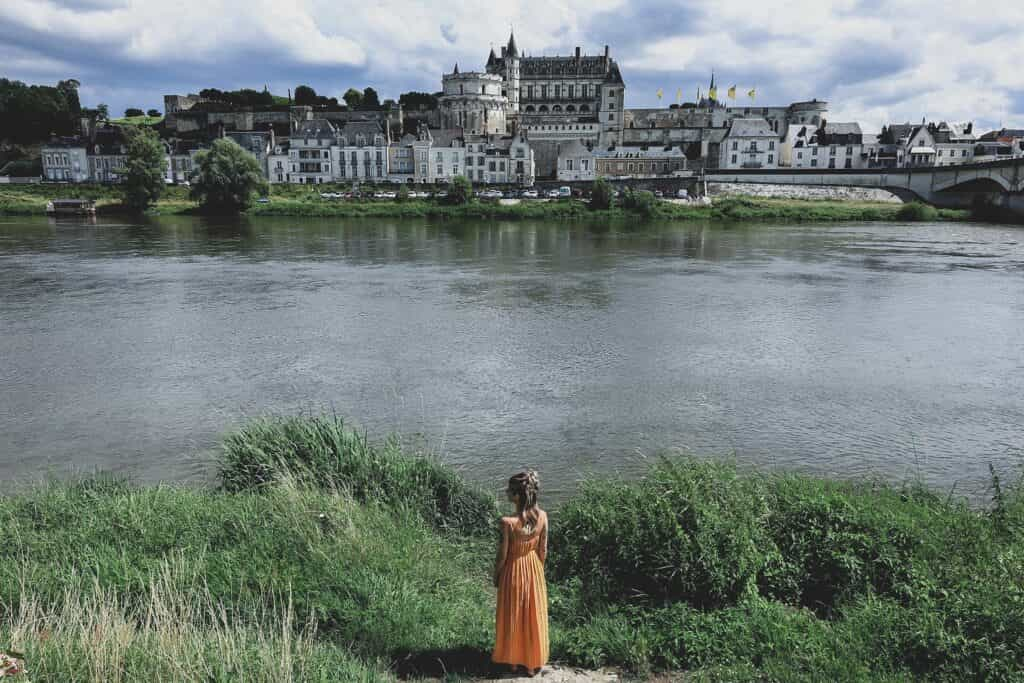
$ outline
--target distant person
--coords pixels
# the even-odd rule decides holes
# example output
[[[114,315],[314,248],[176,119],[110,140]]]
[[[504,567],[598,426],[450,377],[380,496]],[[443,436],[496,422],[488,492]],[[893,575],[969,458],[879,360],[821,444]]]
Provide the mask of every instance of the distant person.
[[[491,661],[521,670],[531,677],[539,673],[549,656],[547,596],[544,568],[547,553],[548,521],[547,515],[537,504],[539,481],[536,471],[531,470],[514,475],[509,479],[507,491],[508,500],[516,505],[516,515],[501,518],[501,537],[494,570],[494,584],[498,589],[496,615],[496,641]]]

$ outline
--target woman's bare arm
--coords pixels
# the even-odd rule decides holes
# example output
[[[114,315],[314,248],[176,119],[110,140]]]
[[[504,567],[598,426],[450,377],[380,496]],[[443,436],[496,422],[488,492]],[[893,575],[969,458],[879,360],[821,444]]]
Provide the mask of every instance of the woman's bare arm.
[[[540,533],[540,538],[538,544],[538,555],[542,563],[545,563],[548,549],[548,517],[545,511],[542,527]]]
[[[493,577],[493,586],[498,587],[499,583],[499,579],[503,569],[507,557],[508,545],[508,527],[503,518],[501,524],[502,537],[499,542]]]

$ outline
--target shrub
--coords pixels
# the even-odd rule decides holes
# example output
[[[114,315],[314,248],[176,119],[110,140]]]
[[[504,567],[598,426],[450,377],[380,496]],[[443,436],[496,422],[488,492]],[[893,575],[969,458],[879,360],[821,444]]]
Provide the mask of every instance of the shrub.
[[[613,190],[609,182],[600,176],[593,183],[591,191],[591,197],[590,208],[597,210],[606,210],[611,208],[613,199]]]
[[[401,185],[397,191],[396,196],[396,201],[403,202],[407,201],[409,197],[409,188],[405,185]]]
[[[225,438],[219,474],[222,487],[229,491],[263,488],[284,476],[294,475],[304,482],[320,486],[347,489],[356,500],[378,502],[391,506],[409,506],[436,528],[447,529],[478,536],[488,535],[493,531],[496,508],[493,498],[466,483],[455,471],[431,459],[405,455],[395,440],[389,440],[380,446],[371,445],[366,437],[345,426],[341,419],[330,417],[266,418],[252,423]]]
[[[268,184],[255,157],[229,138],[220,138],[213,142],[210,149],[199,152],[196,156],[197,168],[191,179],[190,196],[199,202],[204,210],[217,213],[236,213],[249,207],[255,193],[267,194]]]
[[[599,480],[586,483],[581,492],[562,507],[552,533],[557,533],[557,553],[552,553],[552,567],[555,580],[577,577],[588,600],[654,603],[681,601],[704,608],[734,603],[742,594],[754,590],[756,579],[775,547],[767,533],[768,506],[767,493],[758,478],[740,477],[732,467],[723,464],[666,461],[659,463],[643,481],[633,483]]]
[[[647,217],[653,216],[657,208],[657,199],[651,191],[638,190],[628,187],[624,191],[621,199],[621,203],[624,208],[633,210]]]
[[[935,207],[919,202],[911,202],[903,205],[896,214],[897,219],[903,221],[914,222],[933,221],[938,219],[938,212]]]
[[[447,190],[447,203],[455,205],[461,205],[468,204],[473,198],[472,184],[465,176],[459,175],[453,178],[449,184]]]

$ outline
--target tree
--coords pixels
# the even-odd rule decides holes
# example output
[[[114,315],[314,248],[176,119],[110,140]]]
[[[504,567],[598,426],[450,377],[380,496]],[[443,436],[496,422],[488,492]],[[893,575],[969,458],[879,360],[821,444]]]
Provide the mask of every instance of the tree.
[[[399,102],[405,110],[418,110],[421,108],[428,110],[436,109],[438,104],[438,97],[432,94],[423,92],[412,91],[403,93],[399,96]]]
[[[348,107],[353,110],[360,109],[363,97],[363,93],[354,88],[350,88],[343,94],[343,99]]]
[[[597,177],[593,183],[591,191],[590,209],[601,210],[609,209],[612,206],[613,190],[610,184],[602,177]]]
[[[80,86],[80,82],[75,79],[68,79],[57,82],[57,90],[63,94],[66,102],[69,113],[73,115],[77,115],[81,112],[81,108],[78,90]]]
[[[400,202],[404,202],[408,200],[409,196],[409,188],[405,185],[399,186],[396,196],[396,201]]]
[[[154,109],[150,109],[146,111],[146,116],[153,118],[157,118],[161,116],[161,112],[158,110]]]
[[[270,188],[255,157],[229,138],[220,138],[214,141],[210,149],[199,152],[196,156],[196,170],[192,177],[190,194],[206,211],[218,213],[236,213],[247,208],[251,204],[254,193],[265,194]]]
[[[471,202],[473,196],[471,183],[465,176],[457,175],[450,182],[447,191],[447,200],[448,204],[461,205]]]
[[[143,110],[136,108],[126,108],[124,115],[127,118],[144,116]]]
[[[361,109],[368,110],[379,110],[381,107],[378,94],[372,87],[366,87],[362,93]]]
[[[294,92],[294,101],[296,105],[313,105],[317,104],[317,94],[312,87],[305,85],[298,85]]]
[[[107,120],[109,117],[109,110],[108,105],[104,103],[101,103],[96,106],[96,114],[98,119],[103,120]]]
[[[72,135],[78,130],[78,116],[81,109],[77,93],[78,82],[73,80],[61,81],[56,86],[28,85],[22,82],[0,78],[0,139],[22,144],[28,144],[46,140],[52,135]]]
[[[166,157],[164,148],[156,133],[148,128],[125,127],[131,129],[125,132],[129,136],[126,165],[121,172],[125,179],[121,187],[123,203],[135,211],[143,211],[158,200],[165,188]]]

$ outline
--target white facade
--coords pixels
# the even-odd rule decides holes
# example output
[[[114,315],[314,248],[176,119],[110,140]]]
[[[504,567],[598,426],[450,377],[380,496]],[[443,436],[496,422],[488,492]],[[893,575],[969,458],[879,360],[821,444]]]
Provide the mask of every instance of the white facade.
[[[595,156],[592,148],[578,140],[562,145],[559,149],[557,171],[557,179],[561,181],[591,181],[597,178]]]
[[[765,168],[777,168],[780,150],[779,137],[765,119],[754,118],[752,119],[737,119],[733,120],[720,148],[720,169]]]
[[[84,182],[90,180],[90,168],[85,145],[49,145],[42,147],[41,152],[43,172],[43,177],[49,181]]]

